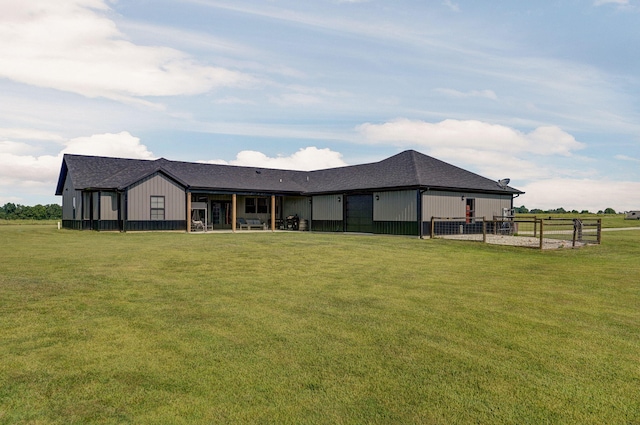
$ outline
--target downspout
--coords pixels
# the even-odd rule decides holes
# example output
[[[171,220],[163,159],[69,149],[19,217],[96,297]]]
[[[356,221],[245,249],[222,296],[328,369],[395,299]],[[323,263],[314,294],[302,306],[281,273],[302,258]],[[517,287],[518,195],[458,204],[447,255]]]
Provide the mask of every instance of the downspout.
[[[185,190],[186,198],[186,232],[189,233],[191,232],[191,213],[192,215],[191,208],[191,193],[187,190]]]
[[[117,218],[119,229],[121,232],[125,229],[124,228],[122,209],[122,192],[118,190],[116,191],[117,197]]]
[[[97,216],[97,230],[100,231],[101,229],[101,191],[99,191],[97,192],[98,196]]]
[[[126,234],[128,223],[128,189],[125,189],[124,196],[124,212],[123,230]]]
[[[429,188],[422,190],[418,189],[417,192],[418,199],[417,200],[417,206],[418,218],[417,218],[419,229],[419,237],[420,239],[424,239],[423,223],[423,194],[429,190]]]

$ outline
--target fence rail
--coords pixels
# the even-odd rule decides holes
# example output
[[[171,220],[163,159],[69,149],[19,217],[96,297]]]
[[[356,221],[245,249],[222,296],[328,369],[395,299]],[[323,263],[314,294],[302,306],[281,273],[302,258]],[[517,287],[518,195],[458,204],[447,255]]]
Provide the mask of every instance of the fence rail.
[[[532,247],[543,249],[547,247],[565,247],[570,243],[572,247],[581,246],[587,244],[601,244],[601,219],[555,218],[524,217],[520,218],[512,216],[494,216],[491,220],[484,217],[432,217],[430,225],[430,238],[445,238]]]

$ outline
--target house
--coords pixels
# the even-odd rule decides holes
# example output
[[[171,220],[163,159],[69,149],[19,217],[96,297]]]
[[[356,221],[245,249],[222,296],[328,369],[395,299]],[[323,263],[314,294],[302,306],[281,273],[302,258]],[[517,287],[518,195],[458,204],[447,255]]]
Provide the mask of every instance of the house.
[[[63,227],[68,229],[119,230],[177,230],[190,231],[195,223],[218,229],[238,229],[238,219],[259,220],[272,230],[278,228],[286,217],[297,215],[309,230],[331,232],[357,232],[422,236],[427,233],[431,217],[466,217],[468,222],[475,217],[493,217],[513,208],[513,198],[523,192],[431,157],[410,149],[378,162],[312,171],[298,171],[171,161],[163,158],[155,160],[139,160],[66,154],[63,159],[55,195],[62,196]]]

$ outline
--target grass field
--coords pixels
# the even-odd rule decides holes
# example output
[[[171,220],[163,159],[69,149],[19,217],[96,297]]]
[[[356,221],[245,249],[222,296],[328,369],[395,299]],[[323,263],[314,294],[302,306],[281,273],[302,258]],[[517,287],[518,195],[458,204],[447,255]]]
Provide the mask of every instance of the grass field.
[[[193,423],[358,424],[486,424],[640,424],[640,230],[607,233],[602,245],[573,250],[544,251],[452,241],[396,237],[337,235],[293,232],[189,235],[182,233],[103,233],[56,230],[54,226],[5,226],[0,228],[0,424],[189,424]]]

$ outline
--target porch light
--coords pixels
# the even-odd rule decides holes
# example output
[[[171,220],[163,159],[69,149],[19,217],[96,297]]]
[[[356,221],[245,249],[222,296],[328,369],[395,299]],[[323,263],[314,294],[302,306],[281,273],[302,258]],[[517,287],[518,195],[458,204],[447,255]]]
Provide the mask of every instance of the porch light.
[[[376,201],[379,201],[380,198],[379,195],[376,195],[375,198]]]

